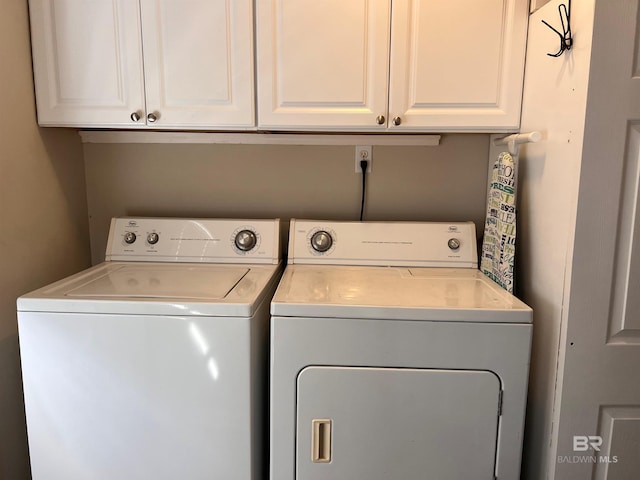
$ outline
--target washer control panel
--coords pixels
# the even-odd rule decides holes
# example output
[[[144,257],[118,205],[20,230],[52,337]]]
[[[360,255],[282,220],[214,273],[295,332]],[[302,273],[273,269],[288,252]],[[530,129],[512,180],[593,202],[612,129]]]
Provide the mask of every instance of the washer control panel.
[[[112,219],[105,260],[156,261],[226,263],[278,263],[280,259],[279,220],[180,219],[168,218],[135,218],[124,217]]]
[[[419,266],[435,266],[465,268],[477,268],[477,242],[474,222],[335,222],[292,219],[289,238],[289,263],[352,265]]]

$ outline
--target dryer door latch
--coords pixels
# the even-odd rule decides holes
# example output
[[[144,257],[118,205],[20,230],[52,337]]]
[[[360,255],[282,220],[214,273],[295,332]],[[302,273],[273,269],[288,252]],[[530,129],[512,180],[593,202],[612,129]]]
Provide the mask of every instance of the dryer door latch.
[[[332,454],[332,419],[312,419],[312,463],[327,463],[331,462]]]

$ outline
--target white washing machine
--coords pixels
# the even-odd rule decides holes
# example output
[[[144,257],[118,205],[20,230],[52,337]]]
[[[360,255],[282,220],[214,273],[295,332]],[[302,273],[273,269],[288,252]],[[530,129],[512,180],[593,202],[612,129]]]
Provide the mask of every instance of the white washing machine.
[[[281,273],[278,220],[238,220],[119,218],[111,222],[105,263],[18,298],[18,320],[29,447],[33,480],[151,480],[202,479],[253,480],[265,478],[266,466],[267,384],[269,304]]]
[[[270,480],[386,480],[391,479],[414,480],[515,480],[519,478],[532,328],[532,309],[485,277],[477,268],[476,237],[474,223],[356,223],[291,220],[288,264],[271,305]]]

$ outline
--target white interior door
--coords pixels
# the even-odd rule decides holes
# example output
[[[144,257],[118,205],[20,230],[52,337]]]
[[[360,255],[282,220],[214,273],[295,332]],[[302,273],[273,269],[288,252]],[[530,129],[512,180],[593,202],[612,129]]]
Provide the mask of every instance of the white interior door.
[[[495,374],[485,371],[340,367],[307,367],[298,375],[296,455],[296,479],[301,480],[351,480],[355,479],[384,480],[390,479],[419,480],[430,478],[441,480],[458,480],[463,479],[494,480],[500,382]]]
[[[253,4],[251,0],[141,0],[147,107],[147,125],[153,127],[213,128],[222,126],[226,129],[246,129],[254,126],[253,68]]]
[[[640,206],[638,195],[640,184],[640,10],[638,0],[614,2],[599,0],[595,2],[595,24],[581,172],[567,322],[561,343],[560,388],[557,393],[555,423],[558,427],[557,443],[551,469],[557,480],[591,479],[626,480],[638,477],[640,470],[640,325]],[[548,11],[556,12],[556,1]],[[579,37],[576,32],[575,43],[579,49]],[[585,463],[585,456],[597,460]]]
[[[389,28],[391,5],[390,0],[257,0],[258,115],[260,128],[298,129],[385,130],[386,124],[388,77]]]
[[[30,8],[33,60],[38,111],[38,120],[41,125],[82,126],[119,126],[134,127],[143,125],[131,119],[131,113],[144,109],[144,90],[138,2],[129,0],[92,1],[88,0],[30,0]]]

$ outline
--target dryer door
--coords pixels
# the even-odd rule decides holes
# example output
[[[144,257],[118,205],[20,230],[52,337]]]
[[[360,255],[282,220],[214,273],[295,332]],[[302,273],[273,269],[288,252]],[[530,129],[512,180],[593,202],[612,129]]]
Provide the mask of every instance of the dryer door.
[[[379,480],[398,479],[409,480],[431,478],[441,480],[494,480],[501,384],[497,376],[489,371],[344,367],[312,367],[303,369],[298,377],[297,394],[297,413],[296,468],[298,480],[351,480],[356,479]]]

